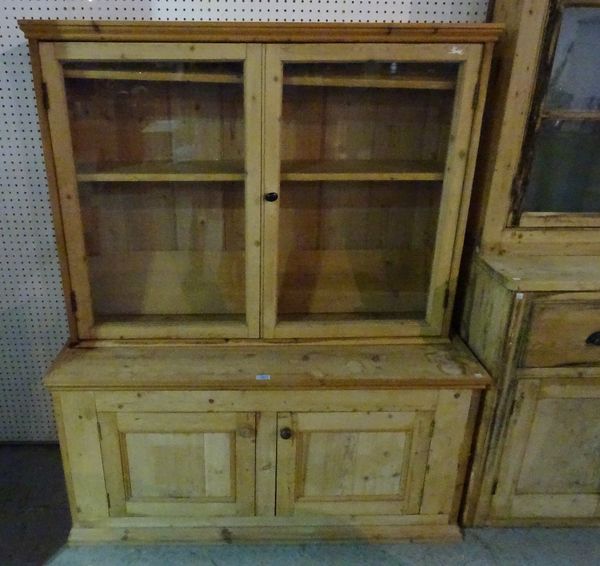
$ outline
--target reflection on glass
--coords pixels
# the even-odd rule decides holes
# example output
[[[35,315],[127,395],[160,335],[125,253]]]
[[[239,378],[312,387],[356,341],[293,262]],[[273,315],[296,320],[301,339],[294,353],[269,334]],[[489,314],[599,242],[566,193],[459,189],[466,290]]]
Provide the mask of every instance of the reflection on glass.
[[[542,105],[540,121],[533,139],[533,153],[523,199],[522,210],[526,212],[600,213],[600,58],[600,9],[581,7],[573,7],[564,9],[551,74],[545,98]]]
[[[98,64],[76,63],[65,65],[65,80],[75,159],[94,312],[98,320],[135,319],[143,314],[145,321],[167,317],[193,316],[204,320],[244,320],[245,306],[244,139],[242,64],[154,63],[111,63]]]
[[[565,9],[562,18],[545,105],[546,109],[585,110],[600,110],[600,65],[598,55],[600,51],[600,10],[592,8],[581,8],[573,7]]]
[[[278,317],[280,321],[313,320],[347,320],[424,319],[427,306],[457,72],[456,65],[382,62],[339,64],[284,64],[281,133],[281,189],[279,230]]]
[[[339,182],[307,183],[283,183],[280,209],[279,264],[279,320],[300,320],[424,318],[427,301],[442,183]]]
[[[123,176],[118,180],[137,180],[136,175],[151,174],[176,175],[237,173],[240,179],[243,172],[243,88],[241,78],[242,64],[217,65],[180,63],[109,63],[89,65],[79,64],[66,65],[65,72],[67,97],[77,171],[89,181],[91,175],[103,173]]]
[[[534,212],[550,211],[557,212],[600,212],[600,122],[596,121],[588,122],[545,119],[537,133],[534,158],[531,169],[528,189],[525,195],[524,210]]]

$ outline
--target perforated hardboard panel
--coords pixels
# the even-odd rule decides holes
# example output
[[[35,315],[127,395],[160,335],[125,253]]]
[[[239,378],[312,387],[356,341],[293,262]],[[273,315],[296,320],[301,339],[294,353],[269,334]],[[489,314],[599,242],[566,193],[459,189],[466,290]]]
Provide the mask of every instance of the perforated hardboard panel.
[[[40,137],[35,107],[27,46],[16,21],[23,18],[54,19],[287,21],[458,22],[483,22],[487,13],[488,0],[442,1],[412,0],[330,1],[119,0],[0,0],[0,43],[2,50],[0,74],[0,159],[2,166],[0,183],[0,441],[42,441],[56,439],[49,396],[41,382],[44,372],[67,338],[67,327],[45,177]]]

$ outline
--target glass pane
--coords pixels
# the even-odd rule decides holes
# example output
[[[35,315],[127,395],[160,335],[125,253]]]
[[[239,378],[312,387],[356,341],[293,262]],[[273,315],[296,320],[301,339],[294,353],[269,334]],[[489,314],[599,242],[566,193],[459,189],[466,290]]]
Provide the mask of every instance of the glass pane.
[[[525,187],[522,208],[523,212],[593,213],[600,212],[600,88],[600,61],[597,55],[600,50],[600,9],[580,7],[571,7],[564,10],[560,26],[551,75],[542,108],[539,124],[533,138],[533,151]]]
[[[546,109],[591,110],[600,110],[600,62],[598,56],[600,52],[600,8],[565,8],[562,18],[545,105]]]
[[[455,65],[369,62],[344,64],[284,64],[281,140],[281,192],[279,231],[278,320],[424,319],[427,305],[457,71]]]
[[[441,191],[441,182],[288,182],[283,184],[280,207],[279,290],[279,320],[425,318]]]
[[[543,120],[535,141],[535,150],[523,210],[533,212],[551,211],[556,212],[600,212],[600,122],[571,121],[547,119]]]
[[[65,64],[66,89],[84,226],[94,312],[98,321],[138,317],[193,316],[203,320],[244,320],[245,307],[244,138],[242,63],[221,64],[191,63],[110,63],[100,64]]]

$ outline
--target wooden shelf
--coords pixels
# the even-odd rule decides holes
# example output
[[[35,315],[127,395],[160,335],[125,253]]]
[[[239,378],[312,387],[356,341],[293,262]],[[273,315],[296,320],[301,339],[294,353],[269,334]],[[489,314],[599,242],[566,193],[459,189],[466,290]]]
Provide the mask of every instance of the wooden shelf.
[[[291,74],[284,76],[283,85],[336,87],[345,88],[365,88],[398,89],[443,90],[451,90],[455,89],[456,81],[452,78],[448,77],[423,74],[401,74],[385,76],[381,75],[373,75],[329,74],[325,75]]]
[[[245,175],[243,161],[191,161],[178,163],[168,162],[148,162],[136,164],[117,164],[94,169],[89,166],[79,166],[77,176],[78,182],[135,182],[162,181],[166,182],[191,181],[219,182],[224,181],[244,181]]]
[[[242,84],[243,78],[240,74],[216,71],[215,72],[171,71],[135,70],[103,69],[65,69],[64,74],[65,78],[87,79],[94,80],[116,80],[139,81],[178,82],[210,83],[229,84]]]
[[[384,160],[345,160],[341,161],[286,161],[282,163],[281,181],[442,181],[444,176],[443,165],[435,163],[418,161]]]
[[[318,86],[348,88],[416,89],[425,90],[451,90],[455,89],[456,81],[452,78],[448,77],[423,74],[410,74],[400,73],[396,75],[382,76],[357,75],[336,73],[323,75],[303,74],[287,74],[284,78],[284,85],[305,86]],[[64,78],[95,80],[149,81],[160,82],[181,82],[231,84],[243,84],[243,76],[236,73],[217,71],[212,72],[207,70],[202,72],[186,71],[165,71],[143,70],[113,69],[95,69],[64,69]]]

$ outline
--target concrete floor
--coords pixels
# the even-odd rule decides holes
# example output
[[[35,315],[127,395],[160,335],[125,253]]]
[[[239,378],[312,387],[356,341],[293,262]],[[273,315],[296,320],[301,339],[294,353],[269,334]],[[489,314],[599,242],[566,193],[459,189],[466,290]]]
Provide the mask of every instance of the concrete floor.
[[[69,531],[69,516],[58,449],[53,445],[0,446],[0,566],[49,564],[53,566],[130,565],[157,566],[171,565],[222,566],[267,566],[334,565],[338,566],[479,565],[539,565],[548,566],[581,565],[600,566],[600,529],[466,529],[464,542],[453,544],[415,544],[381,545],[352,544],[250,545],[105,545],[70,547],[64,546]]]

